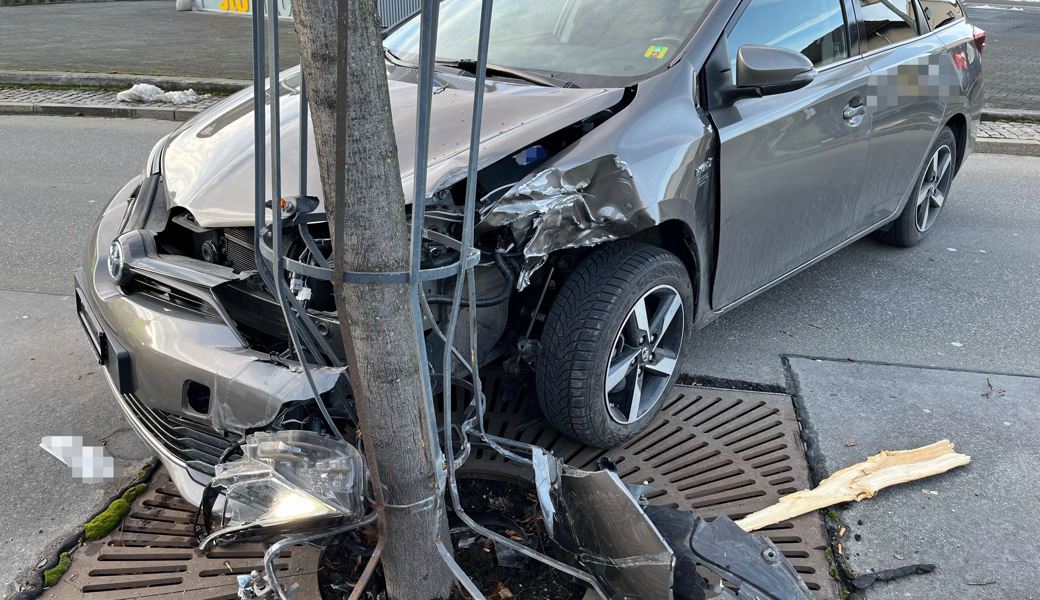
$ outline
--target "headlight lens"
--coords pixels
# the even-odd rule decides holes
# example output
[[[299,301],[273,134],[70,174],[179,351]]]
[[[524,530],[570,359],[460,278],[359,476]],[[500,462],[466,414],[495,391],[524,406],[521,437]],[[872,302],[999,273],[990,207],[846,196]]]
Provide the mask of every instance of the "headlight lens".
[[[109,273],[113,280],[117,285],[123,283],[126,277],[125,258],[125,254],[121,242],[117,240],[110,245],[107,263]]]
[[[261,432],[248,436],[242,445],[243,456],[237,460],[217,465],[213,486],[225,489],[226,503],[224,511],[228,524],[234,526],[248,524],[264,527],[304,521],[322,517],[341,517],[355,521],[365,513],[364,495],[367,483],[367,472],[360,452],[349,444],[313,432],[292,430],[269,433]]]

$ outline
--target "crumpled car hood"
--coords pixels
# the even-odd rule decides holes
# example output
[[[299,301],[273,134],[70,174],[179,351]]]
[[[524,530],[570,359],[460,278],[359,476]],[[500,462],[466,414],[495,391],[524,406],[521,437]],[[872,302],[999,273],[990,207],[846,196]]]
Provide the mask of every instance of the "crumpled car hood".
[[[200,225],[207,227],[249,226],[253,225],[254,175],[252,88],[237,93],[180,128],[168,143],[163,155],[163,173],[169,206],[188,209]],[[482,167],[497,161],[546,136],[622,101],[623,89],[557,88],[490,82],[485,95],[480,163]],[[429,167],[427,193],[432,193],[465,178],[472,107],[472,79],[447,75],[437,77],[445,84],[433,94]],[[411,199],[414,166],[417,84],[392,79],[388,84],[406,199]],[[299,96],[295,88],[299,68],[283,72],[281,90],[282,194],[295,195],[299,189]],[[312,134],[308,143],[308,193],[322,197]]]

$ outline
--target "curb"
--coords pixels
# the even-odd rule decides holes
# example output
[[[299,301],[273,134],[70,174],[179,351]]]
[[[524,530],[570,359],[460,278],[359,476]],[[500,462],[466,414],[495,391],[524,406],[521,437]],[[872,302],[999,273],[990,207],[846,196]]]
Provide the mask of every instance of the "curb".
[[[1000,154],[1024,156],[1033,156],[1040,157],[1040,141],[1024,140],[1006,140],[990,138],[977,138],[975,148],[976,152],[988,154]]]
[[[223,94],[232,94],[251,84],[250,80],[243,80],[216,78],[201,78],[123,74],[70,72],[54,71],[22,71],[0,70],[0,84],[26,87],[45,86],[127,89],[137,83],[148,83],[167,90],[185,90],[190,88],[200,93]]]
[[[128,106],[124,107],[77,104],[66,104],[44,103],[33,104],[25,103],[0,103],[0,115],[37,115],[124,118],[142,118],[173,121],[187,121],[205,109],[141,106]]]
[[[987,108],[982,111],[982,121],[1007,121],[1030,122],[1040,122],[1040,111],[1017,109],[1007,109]]]
[[[48,588],[44,588],[43,574],[47,569],[51,569],[58,563],[63,552],[70,552],[78,546],[83,536],[83,529],[81,525],[76,531],[68,536],[58,547],[46,562],[30,571],[28,577],[28,582],[16,592],[10,596],[10,600],[34,600],[43,594]],[[102,508],[93,513],[86,522],[96,517],[102,512],[116,499],[121,497],[127,490],[141,483],[150,483],[152,477],[160,465],[159,459],[152,457],[140,470],[137,477],[105,502]]]

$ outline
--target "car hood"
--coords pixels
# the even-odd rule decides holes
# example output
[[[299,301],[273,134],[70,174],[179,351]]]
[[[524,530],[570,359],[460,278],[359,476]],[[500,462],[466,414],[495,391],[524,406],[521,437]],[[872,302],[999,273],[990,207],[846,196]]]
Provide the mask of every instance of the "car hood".
[[[251,88],[235,94],[182,127],[169,140],[163,154],[163,174],[169,206],[188,209],[200,225],[207,227],[252,226],[254,209],[254,167],[253,94]],[[619,89],[554,88],[489,81],[485,96],[480,163],[482,167],[502,159],[544,137],[620,102],[624,91]],[[473,96],[473,78],[439,74],[440,85],[433,96],[427,193],[433,193],[466,177]],[[394,79],[389,82],[390,100],[406,199],[412,199],[416,124],[417,84]],[[299,191],[299,68],[282,74],[281,96],[282,192],[288,196]],[[322,197],[312,132],[308,134],[308,193]]]

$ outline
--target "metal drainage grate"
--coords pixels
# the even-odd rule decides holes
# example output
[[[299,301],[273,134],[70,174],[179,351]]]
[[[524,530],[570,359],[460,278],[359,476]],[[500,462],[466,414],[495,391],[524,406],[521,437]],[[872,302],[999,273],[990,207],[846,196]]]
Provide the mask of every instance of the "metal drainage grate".
[[[786,395],[678,385],[648,430],[619,449],[609,450],[590,449],[566,438],[529,412],[529,404],[506,388],[505,380],[495,377],[485,381],[488,398],[488,432],[542,446],[574,467],[594,470],[600,457],[613,459],[623,480],[632,483],[647,482],[657,489],[649,498],[652,504],[674,506],[707,518],[724,514],[736,519],[775,503],[782,496],[810,486],[810,477],[791,397]],[[758,532],[769,537],[782,550],[818,598],[829,600],[841,598],[837,583],[830,577],[825,551],[827,544],[821,516],[810,514]],[[506,461],[491,450],[475,450],[464,470],[472,475],[530,478],[530,470]]]
[[[650,498],[653,504],[675,506],[708,518],[724,513],[736,519],[771,504],[784,495],[809,486],[810,479],[791,398],[787,395],[683,386],[677,386],[653,424],[640,436],[617,450],[590,449],[565,438],[540,419],[531,403],[524,400],[522,389],[509,386],[506,378],[491,376],[485,382],[489,405],[487,424],[489,432],[541,445],[577,468],[594,469],[597,461],[605,455],[616,463],[623,480],[649,483],[658,489]],[[260,567],[262,548],[256,544],[227,546],[202,554],[195,550],[189,528],[195,509],[179,496],[162,470],[150,490],[135,502],[133,511],[118,530],[104,540],[89,543],[75,553],[73,565],[60,584],[43,595],[48,599],[120,600],[132,598],[199,600],[237,599],[234,575]],[[825,534],[820,516],[812,514],[760,531],[778,545],[820,600],[839,599],[837,584],[828,574]],[[287,585],[295,580],[301,585],[300,598],[319,598],[314,573],[319,555],[316,549],[300,547],[282,561]],[[464,475],[528,480],[530,470],[509,462],[487,449],[476,449],[464,469]],[[458,406],[468,400],[456,394]]]
[[[43,599],[122,600],[144,598],[159,600],[238,600],[236,575],[262,569],[263,547],[258,544],[238,544],[214,548],[205,553],[197,551],[191,531],[195,508],[180,497],[163,469],[157,473],[150,489],[133,503],[131,512],[118,529],[104,539],[87,543],[74,552],[72,565],[59,584],[45,592]],[[295,582],[300,585],[299,598],[319,598],[315,572],[320,552],[313,547],[290,548],[275,564],[282,574],[281,580],[287,587]]]

